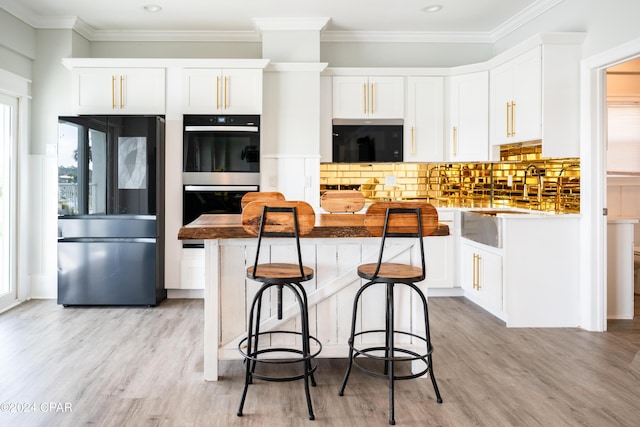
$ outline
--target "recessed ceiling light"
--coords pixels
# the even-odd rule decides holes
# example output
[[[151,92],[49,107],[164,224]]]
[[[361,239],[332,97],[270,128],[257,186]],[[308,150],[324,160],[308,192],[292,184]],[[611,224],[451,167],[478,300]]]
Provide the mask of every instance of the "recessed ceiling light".
[[[442,5],[438,4],[433,4],[435,5],[430,5],[423,8],[422,9],[423,12],[428,13],[432,13],[440,11],[443,7]]]
[[[154,4],[148,4],[143,7],[145,11],[150,12],[160,12],[162,9],[162,7],[158,5]]]

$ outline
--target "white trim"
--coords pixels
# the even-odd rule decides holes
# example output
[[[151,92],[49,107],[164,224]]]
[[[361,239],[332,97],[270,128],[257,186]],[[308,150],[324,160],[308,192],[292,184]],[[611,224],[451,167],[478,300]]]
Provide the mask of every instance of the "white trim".
[[[256,27],[260,33],[267,31],[302,31],[300,30],[321,31],[324,29],[331,18],[327,17],[288,17],[284,18],[254,18],[253,21]]]
[[[606,106],[605,69],[640,55],[640,38],[639,38],[583,60],[581,66],[581,168],[582,172],[581,177],[583,191],[581,195],[581,211],[584,216],[581,226],[581,302],[581,328],[593,331],[605,331],[607,319],[606,300],[607,255],[606,250],[606,228],[607,218],[601,214],[606,205],[606,125],[605,112]]]
[[[329,63],[269,63],[264,70],[266,72],[317,72],[319,73],[324,71]]]
[[[62,58],[62,64],[69,69],[76,67],[96,67],[101,68],[128,67],[135,68],[139,67],[146,68],[230,68],[263,69],[269,64],[270,59],[218,58]]]

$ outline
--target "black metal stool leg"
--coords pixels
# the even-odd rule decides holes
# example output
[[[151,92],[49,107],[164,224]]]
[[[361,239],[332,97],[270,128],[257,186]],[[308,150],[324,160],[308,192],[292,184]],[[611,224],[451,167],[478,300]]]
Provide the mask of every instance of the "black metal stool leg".
[[[314,420],[315,418],[313,411],[309,387],[309,378],[311,375],[311,365],[308,357],[310,354],[309,333],[308,320],[308,312],[306,304],[306,294],[303,288],[300,292],[294,285],[297,285],[299,289],[301,284],[296,283],[284,285],[292,290],[293,294],[299,305],[302,325],[301,326],[302,336],[302,356],[306,359],[304,363],[304,370],[303,377],[305,392],[310,420]]]
[[[394,386],[395,388],[394,379],[394,328],[394,288],[393,283],[387,283],[387,304],[386,311],[387,315],[386,334],[386,355],[385,364],[388,364],[389,394],[389,425],[395,425]]]
[[[306,349],[304,357],[307,357],[310,353],[310,336],[308,304],[307,295],[305,289],[301,283],[293,283],[299,288],[299,292],[302,298],[303,304],[301,308],[301,314],[304,310],[304,314],[307,320],[302,322],[303,344],[306,343]],[[307,371],[310,372],[311,384],[314,388],[317,384],[316,383],[314,374],[312,371],[311,359],[307,359],[305,363]]]
[[[344,377],[342,385],[339,391],[339,396],[343,396],[346,385],[353,365],[354,351],[354,339],[356,323],[358,302],[363,291],[373,283],[370,282],[361,287],[356,294],[354,298],[353,308],[352,313],[352,319],[350,336],[348,340],[349,349],[349,353],[348,364]]]
[[[442,403],[443,401],[441,397],[434,373],[433,366],[432,353],[433,349],[430,338],[430,331],[428,309],[428,303],[426,298],[420,290],[416,288],[420,297],[421,297],[424,309],[425,329],[425,335],[427,346],[427,350],[428,354],[427,358],[429,366],[429,372],[432,384],[433,385],[437,400],[438,403]]]
[[[255,296],[251,306],[248,323],[247,344],[247,355],[251,357],[254,356],[254,352],[252,343],[254,311],[258,303],[258,322],[259,324],[260,307],[262,295],[264,288],[263,286]],[[245,382],[243,392],[237,413],[237,416],[243,416],[243,408],[248,390],[248,386],[252,381],[252,374],[255,369],[255,362],[252,363],[252,359],[245,359]],[[257,343],[255,348],[257,351]]]

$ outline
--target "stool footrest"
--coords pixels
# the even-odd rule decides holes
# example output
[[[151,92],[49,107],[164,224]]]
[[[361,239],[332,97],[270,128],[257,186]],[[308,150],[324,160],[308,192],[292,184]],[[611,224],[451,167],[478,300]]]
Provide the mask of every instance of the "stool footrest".
[[[249,337],[245,337],[239,342],[238,347],[239,351],[245,360],[244,363],[254,363],[254,366],[269,365],[292,364],[298,363],[303,364],[309,362],[310,366],[307,374],[312,374],[317,368],[317,362],[314,358],[322,351],[322,346],[319,340],[313,336],[309,336],[309,339],[316,344],[317,348],[314,352],[305,356],[302,349],[287,347],[268,347],[252,351],[250,354],[246,352],[246,343]],[[257,373],[253,370],[252,377],[266,381],[283,382],[299,380],[305,377],[304,372],[298,375],[284,376],[276,376]],[[269,331],[259,333],[258,336],[272,335],[295,335],[302,336],[301,332],[291,331]],[[277,354],[281,356],[268,359],[260,357],[266,354]],[[299,355],[299,357],[281,357],[287,354],[292,354]],[[256,335],[254,334],[251,338],[255,341]]]

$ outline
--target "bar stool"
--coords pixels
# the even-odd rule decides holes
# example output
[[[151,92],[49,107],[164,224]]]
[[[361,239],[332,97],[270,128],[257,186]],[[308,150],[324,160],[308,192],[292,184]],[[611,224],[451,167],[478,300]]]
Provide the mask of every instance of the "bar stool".
[[[301,283],[314,278],[314,270],[302,264],[299,236],[307,234],[313,229],[315,222],[315,213],[310,205],[301,201],[254,201],[245,206],[242,213],[243,228],[250,233],[258,236],[256,255],[254,265],[247,269],[247,278],[262,283],[252,302],[249,313],[247,336],[240,341],[238,348],[244,359],[245,369],[245,384],[237,415],[241,417],[249,385],[256,379],[281,382],[292,381],[303,379],[309,415],[309,419],[314,420],[314,416],[308,382],[316,386],[314,375],[317,365],[314,358],[320,353],[322,346],[318,339],[310,335],[307,295]],[[282,330],[260,331],[260,322],[264,296],[275,286],[277,297],[277,320],[283,319],[283,289],[289,290],[293,295],[299,309],[300,319],[300,330]],[[297,263],[259,263],[261,246],[263,242],[263,237],[291,238],[296,241]],[[294,335],[300,337],[300,345],[283,346],[271,344],[269,338]],[[292,373],[285,376],[258,369],[283,364],[298,366]]]
[[[374,377],[387,379],[389,384],[389,424],[395,425],[394,402],[394,381],[418,378],[429,372],[438,403],[442,401],[433,370],[432,354],[433,350],[430,337],[427,300],[423,293],[414,283],[425,280],[425,269],[424,250],[422,238],[434,232],[438,223],[438,215],[436,210],[431,204],[424,202],[380,202],[370,205],[365,216],[365,224],[371,235],[382,237],[380,249],[377,263],[362,264],[358,268],[358,275],[368,281],[359,289],[354,298],[351,330],[349,340],[349,360],[339,395],[343,395],[353,364],[366,374]],[[397,330],[394,321],[394,286],[397,284],[407,285],[417,295],[423,311],[425,331],[424,336],[408,331]],[[363,292],[377,284],[386,284],[385,329],[373,329],[356,332],[356,320],[358,316],[358,307]],[[385,241],[388,238],[410,238],[417,239],[419,243],[421,267],[383,261]],[[356,345],[356,337],[367,337],[384,332],[384,345],[368,344]],[[408,337],[415,343],[420,343],[422,348],[426,343],[426,349],[414,349],[399,347],[394,338],[401,336]],[[396,364],[410,364],[413,369],[408,374],[398,373]],[[369,364],[362,364],[367,359]]]

